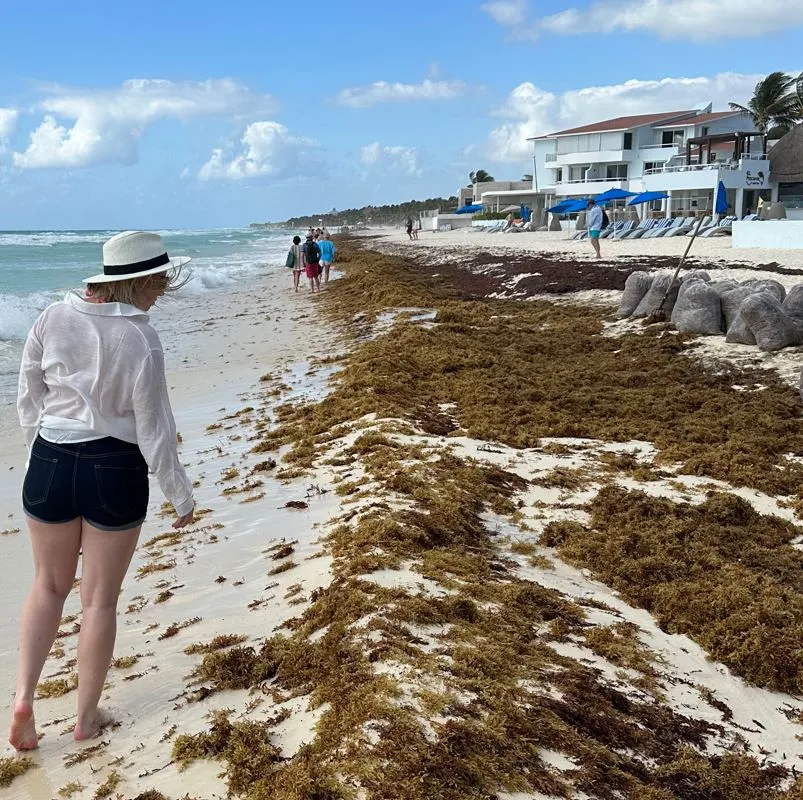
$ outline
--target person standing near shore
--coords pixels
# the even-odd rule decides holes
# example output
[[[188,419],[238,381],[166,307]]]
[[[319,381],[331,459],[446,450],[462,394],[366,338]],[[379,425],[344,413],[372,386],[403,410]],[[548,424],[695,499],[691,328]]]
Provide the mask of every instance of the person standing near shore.
[[[330,239],[329,232],[324,231],[317,243],[320,251],[320,262],[323,272],[323,280],[324,284],[328,284],[329,278],[330,268],[333,263],[336,250],[334,243]]]
[[[181,286],[180,271],[190,258],[169,259],[158,233],[126,232],[113,237],[103,245],[103,273],[85,280],[86,298],[73,291],[40,314],[26,340],[19,379],[18,412],[30,451],[22,494],[35,565],[34,584],[23,607],[20,625],[18,679],[8,742],[17,750],[31,750],[39,746],[33,707],[35,689],[59,627],[65,600],[72,589],[80,554],[83,563],[80,590],[82,616],[78,647],[78,707],[73,736],[77,742],[94,737],[106,721],[98,706],[113,655],[118,597],[147,512],[149,495],[148,470],[152,470],[178,517],[172,526],[178,530],[194,522],[193,487],[178,457],[176,429],[169,402],[161,343],[146,314],[161,296]]]
[[[599,239],[603,223],[603,212],[593,199],[588,199],[588,221],[589,237],[597,259],[601,258]]]
[[[406,229],[408,237],[411,241],[413,238],[413,222],[412,217],[408,217],[406,224]]]
[[[300,237],[296,235],[292,241],[293,243],[288,254],[288,261],[291,262],[293,277],[293,284],[295,292],[298,292],[301,276],[305,271],[305,267],[304,254]]]
[[[308,233],[305,244],[303,246],[303,251],[306,274],[310,282],[310,291],[320,291],[320,250],[318,245],[314,240],[313,234]]]

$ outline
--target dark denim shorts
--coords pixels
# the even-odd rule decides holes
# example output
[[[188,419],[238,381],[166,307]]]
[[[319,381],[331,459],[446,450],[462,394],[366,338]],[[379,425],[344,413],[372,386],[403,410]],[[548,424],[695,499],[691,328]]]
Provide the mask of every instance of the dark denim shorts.
[[[23,506],[27,516],[38,522],[60,524],[82,517],[93,526],[104,530],[115,531],[126,530],[140,525],[146,517],[149,494],[148,468],[138,446],[110,437],[89,442],[73,444],[68,443],[56,444],[37,437],[31,451],[29,465],[23,485]]]

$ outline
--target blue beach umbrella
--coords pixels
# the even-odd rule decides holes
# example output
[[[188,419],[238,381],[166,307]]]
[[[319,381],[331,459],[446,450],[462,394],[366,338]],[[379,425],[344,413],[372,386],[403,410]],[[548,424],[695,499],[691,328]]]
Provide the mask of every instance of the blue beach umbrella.
[[[657,191],[647,191],[649,192],[644,192],[633,197],[626,205],[631,206],[664,199],[668,199],[668,194]]]
[[[716,194],[715,205],[715,212],[718,214],[726,213],[728,206],[726,190],[722,181],[719,182]]]
[[[557,214],[562,214],[567,213],[567,209],[577,201],[570,199],[564,199],[555,205],[546,210],[550,213]]]
[[[636,195],[636,193],[616,188],[612,188],[600,194],[595,197],[595,202],[598,204],[609,201],[625,199]]]
[[[457,209],[456,214],[474,213],[481,212],[483,208],[481,204],[470,204]]]

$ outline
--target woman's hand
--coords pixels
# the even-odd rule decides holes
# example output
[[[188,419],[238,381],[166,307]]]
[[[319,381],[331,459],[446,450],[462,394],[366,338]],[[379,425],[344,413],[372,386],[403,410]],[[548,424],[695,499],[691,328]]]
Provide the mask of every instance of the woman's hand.
[[[194,509],[189,513],[179,517],[173,524],[172,527],[175,529],[180,529],[194,522]]]

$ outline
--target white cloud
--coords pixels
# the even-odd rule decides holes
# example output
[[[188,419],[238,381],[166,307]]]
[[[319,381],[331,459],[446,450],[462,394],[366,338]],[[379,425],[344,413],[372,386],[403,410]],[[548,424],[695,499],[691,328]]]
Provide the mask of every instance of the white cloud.
[[[393,83],[378,81],[366,86],[343,89],[337,94],[336,101],[339,105],[352,108],[363,108],[385,103],[450,99],[464,95],[468,88],[463,82],[425,79],[421,83],[415,84]]]
[[[7,139],[9,138],[15,129],[18,113],[16,109],[0,107],[0,140]]]
[[[367,166],[375,164],[379,159],[381,152],[380,142],[375,142],[361,147],[361,158],[360,160],[363,165]]]
[[[582,88],[557,95],[541,89],[529,82],[520,84],[511,91],[505,103],[495,114],[509,120],[491,131],[487,147],[488,157],[500,161],[519,161],[531,157],[533,145],[526,138],[621,116],[690,109],[712,102],[714,110],[727,110],[729,102],[745,102],[763,75],[755,74],[722,73],[711,77],[681,78],[666,78],[650,81],[630,80],[620,84]]]
[[[313,139],[294,135],[283,125],[273,121],[258,121],[247,126],[241,139],[243,150],[227,160],[223,149],[214,149],[210,159],[199,169],[198,176],[201,180],[220,179],[239,180],[258,177],[269,177],[276,180],[304,174],[311,165],[311,152],[319,146]]]
[[[512,26],[521,24],[525,21],[527,13],[527,4],[526,0],[495,0],[481,6],[481,9],[487,13],[499,24],[505,26]]]
[[[178,83],[166,80],[138,79],[126,81],[118,88],[104,90],[76,89],[60,86],[45,87],[45,98],[39,106],[46,114],[42,122],[31,134],[27,150],[13,154],[13,163],[20,168],[67,167],[72,168],[114,163],[131,165],[137,161],[137,145],[148,127],[158,120],[172,118],[182,120],[200,117],[234,117],[264,113],[275,109],[275,103],[269,96],[256,93],[236,81],[228,79]]]
[[[525,26],[524,22],[527,15],[526,0],[499,0],[483,7],[500,25],[519,28],[512,35],[521,38],[534,38],[543,33],[566,35],[645,31],[664,39],[679,39],[699,41],[740,37],[753,38],[803,25],[803,4],[786,0],[763,0],[758,4],[753,0],[728,0],[727,4],[720,0],[599,0],[586,8],[573,7],[537,20]]]
[[[361,148],[361,164],[367,167],[378,168],[384,171],[395,171],[418,177],[423,173],[420,165],[420,154],[417,148],[408,146],[397,145],[389,146],[383,146],[378,142],[374,142]]]

